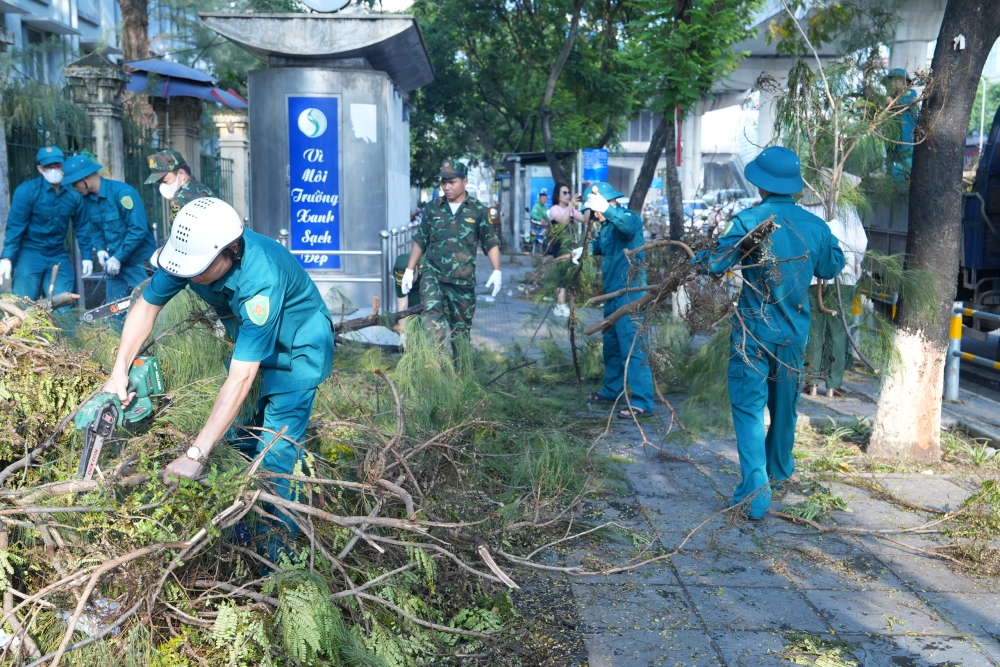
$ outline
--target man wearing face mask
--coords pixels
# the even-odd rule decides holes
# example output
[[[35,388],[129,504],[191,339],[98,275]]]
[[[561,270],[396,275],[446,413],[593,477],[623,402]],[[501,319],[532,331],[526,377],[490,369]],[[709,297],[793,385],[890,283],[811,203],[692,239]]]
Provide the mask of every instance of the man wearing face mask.
[[[101,165],[81,154],[68,159],[64,165],[64,182],[83,196],[84,207],[90,222],[90,231],[99,262],[106,272],[106,302],[111,302],[126,296],[147,277],[144,262],[156,248],[155,240],[138,193],[129,184],[100,177]]]
[[[25,182],[18,186],[14,193],[7,222],[6,235],[0,259],[0,282],[9,284],[13,275],[12,291],[16,294],[34,300],[48,295],[54,265],[59,265],[53,293],[73,292],[75,287],[75,270],[66,246],[67,230],[72,220],[75,239],[85,257],[89,257],[91,242],[81,196],[70,188],[62,187],[64,154],[58,147],[46,146],[39,149],[36,158],[39,177]],[[86,277],[92,273],[93,265],[92,260],[84,259],[82,263],[82,275]]]
[[[170,210],[171,222],[175,219],[180,209],[189,202],[202,197],[214,197],[212,190],[196,179],[181,153],[173,150],[161,150],[148,157],[148,163],[150,170],[150,176],[146,179],[145,184],[159,183],[159,193],[170,202]]]

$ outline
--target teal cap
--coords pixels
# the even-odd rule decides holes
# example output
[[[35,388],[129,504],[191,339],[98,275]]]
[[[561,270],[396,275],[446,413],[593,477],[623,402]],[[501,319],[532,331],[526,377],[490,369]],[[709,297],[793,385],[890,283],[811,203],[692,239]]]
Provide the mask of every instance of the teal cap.
[[[911,82],[912,78],[908,74],[905,69],[901,68],[893,68],[888,71],[886,78],[900,78],[905,79],[907,83]]]
[[[625,196],[624,194],[618,191],[608,183],[603,181],[596,181],[586,187],[583,194],[583,203],[581,207],[581,211],[587,210],[586,201],[587,195],[591,193],[595,193],[600,195],[609,201]]]
[[[83,155],[75,155],[66,160],[63,165],[64,176],[63,180],[71,186],[78,181],[99,171],[103,166]]]
[[[64,154],[58,147],[52,146],[44,146],[37,151],[36,158],[36,162],[42,166],[47,166],[51,164],[60,163],[64,162]]]
[[[804,187],[804,182],[801,176],[801,166],[799,158],[795,152],[782,146],[773,146],[764,149],[756,158],[745,166],[744,174],[748,181],[759,188],[771,193],[789,195],[801,191]]]

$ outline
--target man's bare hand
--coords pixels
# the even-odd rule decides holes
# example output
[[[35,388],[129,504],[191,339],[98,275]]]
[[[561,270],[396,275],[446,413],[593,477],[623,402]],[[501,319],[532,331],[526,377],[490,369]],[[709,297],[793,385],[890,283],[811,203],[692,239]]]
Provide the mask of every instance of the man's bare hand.
[[[112,374],[102,388],[102,392],[116,394],[121,401],[123,406],[127,406],[135,396],[135,392],[129,392],[129,379],[127,374],[112,373]]]
[[[175,478],[182,478],[193,479],[197,477],[201,474],[203,467],[201,463],[190,458],[185,455],[182,455],[167,465],[164,471],[164,480],[169,483],[171,477]]]

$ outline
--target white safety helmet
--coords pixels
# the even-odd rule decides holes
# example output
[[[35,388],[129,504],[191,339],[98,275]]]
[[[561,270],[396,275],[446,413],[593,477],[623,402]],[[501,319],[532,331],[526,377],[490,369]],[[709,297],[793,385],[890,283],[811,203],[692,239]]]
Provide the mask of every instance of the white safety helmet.
[[[193,200],[180,209],[173,223],[170,236],[155,262],[159,268],[176,277],[189,278],[203,273],[226,247],[243,236],[244,226],[237,211],[230,205],[219,199],[206,197]]]

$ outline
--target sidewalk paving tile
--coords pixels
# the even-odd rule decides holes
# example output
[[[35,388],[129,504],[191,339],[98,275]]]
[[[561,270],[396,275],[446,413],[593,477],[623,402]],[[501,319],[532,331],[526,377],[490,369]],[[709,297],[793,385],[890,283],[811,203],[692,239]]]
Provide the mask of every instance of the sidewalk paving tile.
[[[905,590],[907,585],[880,561],[865,551],[858,549],[839,554],[829,551],[829,541],[818,548],[808,544],[791,545],[788,550],[774,552],[772,568],[783,573],[790,581],[800,589],[868,591],[883,590]]]
[[[843,635],[839,638],[856,645],[851,655],[864,667],[995,667],[996,662],[982,652],[982,647],[977,640],[956,635],[935,637],[917,637],[906,635],[891,637],[860,635]]]
[[[671,559],[682,582],[690,586],[712,586],[763,587],[782,588],[790,584],[786,578],[772,569],[771,563],[763,559],[753,559],[744,554],[730,555],[722,555],[712,552],[688,552]]]
[[[695,629],[700,628],[696,614],[687,601],[683,587],[675,585],[642,585],[629,588],[602,584],[573,585],[573,591],[579,607],[579,615],[582,622],[592,629],[605,628],[620,630],[650,630],[659,632],[668,629]]]
[[[659,633],[632,630],[615,633],[587,635],[589,667],[626,667],[652,665],[667,667],[724,667],[709,638],[702,630],[676,630]]]
[[[811,590],[802,591],[837,633],[869,633],[888,636],[915,633],[919,635],[947,635],[956,634],[955,629],[932,608],[919,598],[906,591],[883,590],[861,595],[856,591]]]
[[[714,630],[709,632],[718,646],[724,658],[729,665],[737,666],[742,665],[758,667],[783,667],[791,664],[781,657],[786,644],[783,632],[763,631],[726,631]]]
[[[790,585],[786,588],[748,588],[716,586],[710,587],[689,587],[692,597],[706,624],[711,629],[752,630],[768,629],[784,631],[823,632],[827,630],[827,626],[810,605]]]

